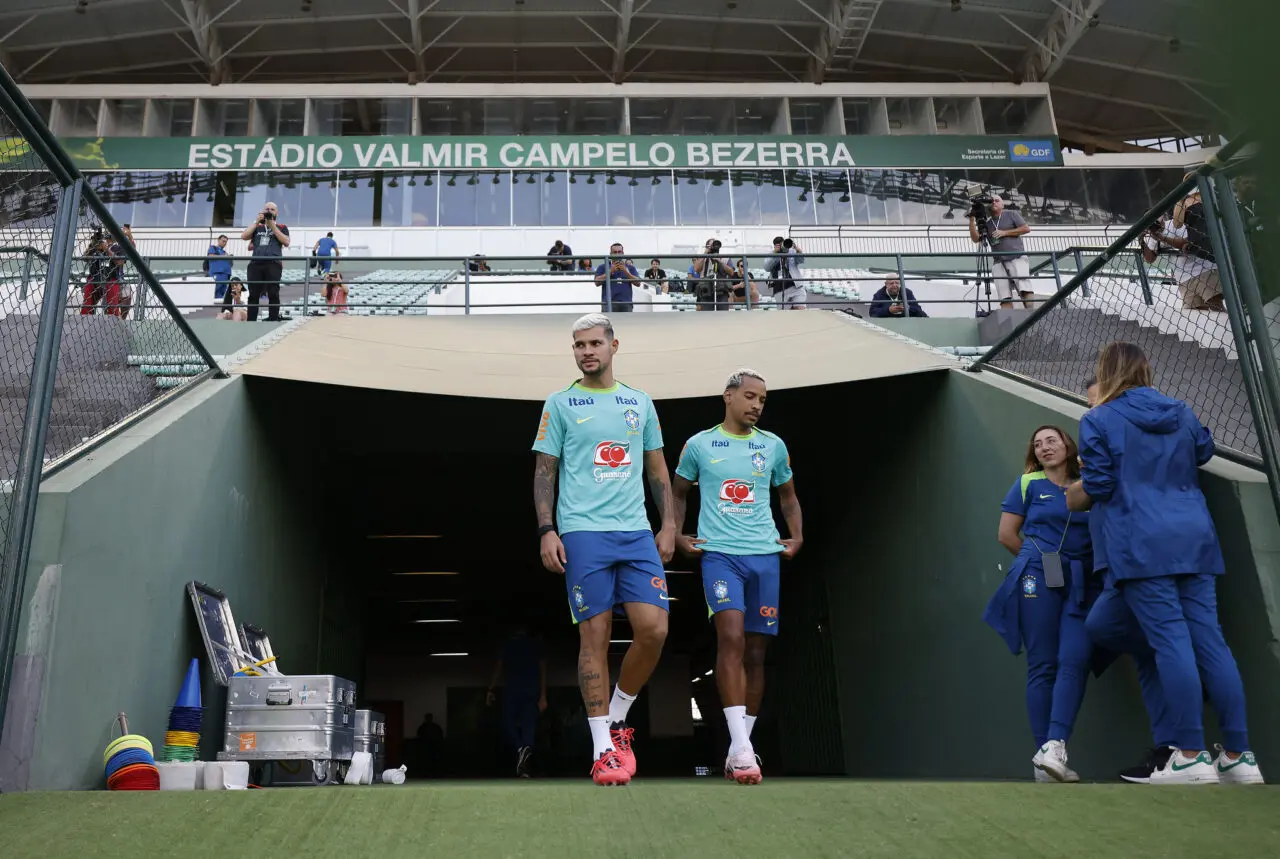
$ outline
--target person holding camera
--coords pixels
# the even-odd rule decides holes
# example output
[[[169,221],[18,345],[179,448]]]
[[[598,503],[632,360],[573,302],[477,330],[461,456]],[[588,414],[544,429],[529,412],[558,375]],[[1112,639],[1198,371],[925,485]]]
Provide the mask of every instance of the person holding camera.
[[[241,238],[251,244],[252,258],[248,266],[249,294],[248,321],[253,322],[257,319],[262,294],[267,293],[269,304],[267,322],[280,322],[280,283],[283,265],[282,260],[284,248],[289,246],[291,241],[288,226],[277,222],[278,208],[274,202],[267,202],[254,223],[243,231]]]
[[[610,248],[608,261],[598,266],[595,272],[595,282],[601,285],[602,293],[601,297],[602,307],[607,312],[631,312],[633,308],[633,284],[641,281],[638,271],[625,259],[623,245],[615,242]]]
[[[92,235],[83,255],[87,270],[80,315],[94,315],[96,305],[104,300],[112,266],[109,243],[101,230],[96,230]]]
[[[551,272],[571,272],[574,268],[573,252],[571,247],[566,244],[558,238],[548,252],[547,261]]]
[[[697,299],[697,311],[730,310],[730,297],[731,289],[737,277],[735,270],[724,261],[713,256],[720,253],[723,244],[716,238],[707,239],[704,249],[708,255],[693,258],[689,276],[693,282],[692,287]]]
[[[992,278],[1002,309],[1013,309],[1014,296],[1020,294],[1026,309],[1032,309],[1029,265],[1021,237],[1030,232],[1030,227],[1018,212],[1006,209],[1003,199],[998,195],[991,195],[989,205],[977,199],[971,207],[969,215],[969,228],[971,240],[978,245],[986,239],[993,253]]]
[[[800,249],[793,239],[779,236],[773,239],[773,255],[767,260],[765,267],[775,302],[781,309],[803,309],[807,301],[807,291],[800,266],[806,260]],[[795,278],[801,278],[800,283],[796,282]]]

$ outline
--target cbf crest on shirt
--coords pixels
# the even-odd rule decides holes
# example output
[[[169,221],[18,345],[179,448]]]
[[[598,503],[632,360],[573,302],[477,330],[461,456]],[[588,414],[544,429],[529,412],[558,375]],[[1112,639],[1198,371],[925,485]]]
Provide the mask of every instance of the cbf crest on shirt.
[[[643,392],[620,383],[608,389],[588,389],[576,383],[546,399],[533,451],[559,458],[557,518],[559,532],[650,530],[650,524],[644,507],[643,452],[663,448],[660,425],[651,399]]]
[[[693,436],[686,444],[675,473],[686,480],[699,483],[700,499],[698,537],[706,541],[701,546],[702,550],[734,555],[772,554],[782,551],[770,504],[771,490],[790,481],[793,477],[786,444],[776,435],[757,429],[745,436],[735,436],[718,426]]]

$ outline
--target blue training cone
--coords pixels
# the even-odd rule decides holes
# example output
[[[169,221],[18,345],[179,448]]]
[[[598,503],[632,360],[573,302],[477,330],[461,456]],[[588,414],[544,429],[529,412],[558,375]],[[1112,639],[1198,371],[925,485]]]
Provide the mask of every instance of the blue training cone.
[[[202,708],[202,701],[198,662],[198,658],[192,658],[183,684],[174,707],[184,707],[198,709]]]

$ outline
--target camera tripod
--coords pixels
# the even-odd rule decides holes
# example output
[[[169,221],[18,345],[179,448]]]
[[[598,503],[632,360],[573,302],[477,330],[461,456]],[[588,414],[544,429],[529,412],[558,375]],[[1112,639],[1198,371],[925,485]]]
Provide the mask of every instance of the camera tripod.
[[[976,256],[975,309],[975,318],[981,318],[989,315],[992,309],[992,303],[991,299],[993,275],[992,269],[993,252],[991,242],[989,222],[991,219],[984,210],[981,219],[975,214],[974,219],[979,236],[979,251]],[[978,285],[985,286],[986,310],[982,308],[982,294]]]

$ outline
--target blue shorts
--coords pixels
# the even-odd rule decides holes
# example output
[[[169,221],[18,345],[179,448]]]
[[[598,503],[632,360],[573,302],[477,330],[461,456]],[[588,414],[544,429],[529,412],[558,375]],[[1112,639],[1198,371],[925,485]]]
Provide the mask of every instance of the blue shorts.
[[[702,558],[702,575],[705,595],[710,615],[726,610],[743,611],[745,632],[776,636],[778,630],[778,606],[780,591],[780,557],[778,553],[742,556],[707,551]]]
[[[625,532],[573,532],[560,535],[566,552],[565,579],[572,619],[575,624],[613,609],[617,605],[632,602],[654,604],[668,611],[665,572],[651,530]]]

